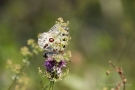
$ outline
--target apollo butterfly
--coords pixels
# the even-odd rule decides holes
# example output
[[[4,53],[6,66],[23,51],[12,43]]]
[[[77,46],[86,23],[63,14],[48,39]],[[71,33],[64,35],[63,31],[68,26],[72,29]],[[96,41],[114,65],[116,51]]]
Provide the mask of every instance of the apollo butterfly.
[[[40,35],[38,39],[38,43],[40,47],[44,50],[49,51],[47,52],[59,53],[63,52],[67,44],[69,36],[69,28],[68,27],[63,25],[64,24],[57,23],[59,24],[56,24],[52,27],[51,28],[48,32],[44,32],[41,34]]]

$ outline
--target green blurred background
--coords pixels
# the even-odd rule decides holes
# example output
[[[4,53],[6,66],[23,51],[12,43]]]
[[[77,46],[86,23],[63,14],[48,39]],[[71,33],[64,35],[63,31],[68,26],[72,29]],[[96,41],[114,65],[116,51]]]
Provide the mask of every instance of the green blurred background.
[[[7,59],[12,59],[14,63],[22,63],[22,57],[20,53],[20,48],[27,45],[27,40],[31,38],[35,39],[37,42],[37,36],[38,34],[49,30],[55,23],[58,17],[63,17],[64,20],[70,22],[70,32],[72,39],[69,46],[68,45],[67,51],[69,48],[72,52],[71,62],[67,64],[70,69],[70,77],[55,84],[54,90],[103,90],[106,86],[110,90],[115,85],[111,85],[121,81],[119,76],[115,72],[108,76],[104,73],[110,68],[108,62],[110,59],[114,64],[123,68],[125,75],[127,79],[127,87],[126,85],[127,90],[134,90],[135,88],[135,27],[135,0],[0,0],[0,90],[5,90],[9,87],[12,82],[11,78],[12,74],[9,70],[5,68],[6,63]],[[45,82],[49,81],[47,79],[43,79],[38,73],[38,66],[42,67],[44,60],[41,52],[38,56],[34,56],[30,66],[24,70],[28,75],[30,77],[31,81],[30,85],[27,90],[40,90],[39,82],[42,80]]]

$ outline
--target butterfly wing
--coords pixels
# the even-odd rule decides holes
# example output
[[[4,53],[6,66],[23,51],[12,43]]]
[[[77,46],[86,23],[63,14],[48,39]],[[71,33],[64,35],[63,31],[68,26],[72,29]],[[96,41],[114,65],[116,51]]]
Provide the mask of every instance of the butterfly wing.
[[[42,48],[44,50],[51,51],[51,49],[48,43],[49,43],[49,41],[50,33],[46,32],[45,32],[41,34],[40,35],[38,39],[38,43],[41,49]]]
[[[52,33],[59,34],[60,33],[59,29],[60,25],[58,24],[56,24],[52,27],[51,28],[48,32],[48,33]]]
[[[38,39],[38,43],[40,47],[44,50],[46,50],[50,52],[56,52],[63,51],[66,45],[66,43],[65,43],[67,39],[64,39],[68,37],[68,29],[67,28],[69,27],[63,27],[59,24],[55,24],[52,28],[51,26],[51,29],[47,32],[42,33],[39,37]],[[60,30],[60,28],[63,28],[63,30]]]

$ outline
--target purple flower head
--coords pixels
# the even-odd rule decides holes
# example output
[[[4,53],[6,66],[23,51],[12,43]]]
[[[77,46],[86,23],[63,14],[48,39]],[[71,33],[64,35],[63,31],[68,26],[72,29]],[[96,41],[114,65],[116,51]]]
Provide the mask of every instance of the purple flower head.
[[[49,58],[45,61],[44,65],[46,68],[47,72],[52,72],[53,71],[53,67],[56,65],[56,61],[54,59],[50,58]]]
[[[45,68],[46,66],[46,71],[50,73],[56,72],[58,74],[62,72],[62,68],[65,67],[66,67],[66,61],[64,60],[62,60],[58,62],[54,59],[50,58],[47,58],[47,59],[44,64]]]
[[[58,66],[59,68],[66,67],[66,61],[65,60],[61,60],[58,64]]]

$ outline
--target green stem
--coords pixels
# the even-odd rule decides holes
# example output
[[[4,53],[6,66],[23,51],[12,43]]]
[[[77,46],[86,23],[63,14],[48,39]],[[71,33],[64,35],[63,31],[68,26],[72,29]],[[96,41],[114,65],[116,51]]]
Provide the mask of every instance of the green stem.
[[[124,83],[123,90],[126,90],[126,86],[124,85],[127,83]]]
[[[50,83],[49,90],[51,90],[51,80]]]
[[[17,79],[15,78],[11,85],[9,86],[8,90],[12,90],[11,89],[14,85],[15,84]]]
[[[54,82],[55,81],[50,81],[50,83],[49,90],[53,90]]]
[[[52,85],[52,90],[53,90],[54,82],[53,80]]]

